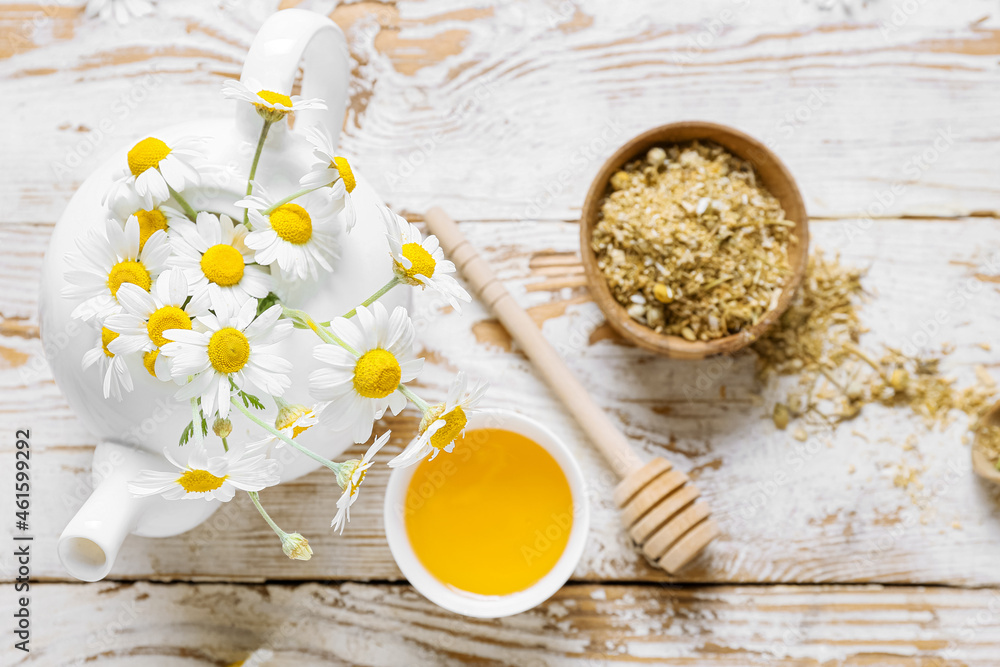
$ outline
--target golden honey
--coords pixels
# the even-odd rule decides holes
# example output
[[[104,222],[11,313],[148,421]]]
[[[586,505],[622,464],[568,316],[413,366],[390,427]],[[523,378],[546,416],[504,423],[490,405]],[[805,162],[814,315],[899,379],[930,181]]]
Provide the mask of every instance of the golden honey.
[[[544,577],[555,565],[565,550],[573,523],[573,501],[567,477],[551,454],[531,439],[509,431],[497,429],[475,429],[456,441],[455,451],[418,464],[406,493],[405,524],[410,544],[423,566],[442,583],[460,590],[483,595],[505,595],[527,589]]]

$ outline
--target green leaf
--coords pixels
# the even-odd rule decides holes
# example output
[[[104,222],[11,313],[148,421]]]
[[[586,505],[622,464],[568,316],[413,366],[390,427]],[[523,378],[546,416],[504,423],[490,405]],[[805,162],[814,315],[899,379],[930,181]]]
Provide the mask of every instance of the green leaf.
[[[254,408],[258,410],[263,410],[265,406],[258,397],[252,395],[245,392],[241,390],[239,393],[244,402],[244,406],[248,404]]]
[[[244,391],[237,389],[235,384],[230,378],[231,389],[236,392],[237,396],[241,399],[245,407],[252,407],[258,410],[263,410],[265,406],[264,405],[259,398]]]
[[[205,415],[201,408],[201,398],[199,397],[196,401],[198,408],[198,412],[200,419],[203,436],[208,436],[208,426]],[[192,428],[192,436],[193,434],[193,426]],[[230,380],[231,384],[233,382]]]
[[[180,437],[179,446],[185,445],[193,435],[194,431],[193,426],[193,421],[188,423],[188,424],[183,431]]]

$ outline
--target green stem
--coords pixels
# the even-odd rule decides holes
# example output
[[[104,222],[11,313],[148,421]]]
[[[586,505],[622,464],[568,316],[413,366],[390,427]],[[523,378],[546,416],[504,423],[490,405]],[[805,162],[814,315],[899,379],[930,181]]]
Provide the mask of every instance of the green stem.
[[[226,437],[221,438],[224,448],[224,449],[227,453],[229,450],[228,442]]]
[[[297,198],[319,189],[325,185],[321,185],[316,187],[308,188],[303,189],[294,193],[275,203],[269,207],[261,211],[262,215],[268,215],[278,208],[292,201]]]
[[[203,445],[203,435],[201,423],[201,411],[196,398],[191,398],[190,402],[192,413],[192,426],[196,444],[200,446]]]
[[[188,219],[194,222],[197,218],[197,213],[190,205],[180,194],[179,192],[168,186],[169,191],[175,200],[179,203]]]
[[[368,307],[400,283],[399,277],[394,276],[393,278],[360,305],[366,307]],[[349,319],[355,316],[357,312],[357,307],[342,316],[346,319]],[[322,326],[329,326],[331,322],[323,322]]]
[[[270,517],[259,501],[258,494],[257,492],[249,491],[248,494],[260,514],[277,535],[277,536],[283,540],[287,535]]]
[[[254,415],[246,408],[235,397],[231,397],[231,403],[237,408],[247,417],[252,421],[269,432],[273,435],[302,453],[325,466],[335,473],[339,471],[341,465],[326,458],[306,448]]]
[[[399,384],[398,389],[401,393],[418,407],[422,413],[426,413],[430,409],[430,405],[419,397],[410,389],[403,384]]]
[[[283,312],[286,317],[299,320],[305,324],[322,340],[327,343],[338,345],[348,351],[356,357],[360,357],[360,353],[330,331],[326,329],[326,325],[317,324],[313,318],[303,311],[299,310],[284,308]]]
[[[265,119],[260,133],[251,167],[249,173],[245,195],[249,197],[252,193],[253,183],[256,173],[257,168],[268,132],[272,122]],[[243,223],[249,227],[248,209],[245,209]]]

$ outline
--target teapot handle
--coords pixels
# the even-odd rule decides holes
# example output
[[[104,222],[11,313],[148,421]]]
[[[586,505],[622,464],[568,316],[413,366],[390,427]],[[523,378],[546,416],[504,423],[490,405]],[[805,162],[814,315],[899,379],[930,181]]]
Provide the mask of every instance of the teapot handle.
[[[301,60],[303,72],[301,94],[304,99],[319,98],[326,103],[327,109],[306,109],[296,112],[295,130],[299,133],[312,126],[325,127],[337,145],[346,111],[348,89],[349,55],[345,37],[338,25],[324,15],[300,9],[285,9],[270,16],[262,25],[252,43],[245,60],[241,78],[242,83],[252,80],[263,89],[277,92],[290,93]],[[251,104],[238,104],[236,122],[240,131],[255,139],[260,130],[261,120]]]

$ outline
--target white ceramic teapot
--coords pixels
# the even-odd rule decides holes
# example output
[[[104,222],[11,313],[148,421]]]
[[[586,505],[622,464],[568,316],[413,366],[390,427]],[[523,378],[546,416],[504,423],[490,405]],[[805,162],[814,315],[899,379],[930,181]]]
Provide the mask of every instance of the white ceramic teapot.
[[[40,300],[40,334],[56,381],[74,412],[98,439],[93,465],[93,494],[63,531],[58,544],[59,557],[71,576],[93,582],[107,576],[126,534],[163,538],[189,530],[207,519],[221,504],[202,500],[172,501],[159,497],[133,498],[126,485],[141,469],[176,470],[163,458],[163,450],[170,447],[180,462],[187,459],[177,441],[192,417],[188,402],[175,400],[176,384],[157,381],[137,362],[130,369],[135,388],[120,401],[104,398],[98,368],[82,369],[81,360],[100,330],[69,316],[76,304],[60,295],[68,265],[67,254],[75,251],[78,239],[103,226],[108,214],[101,201],[115,174],[126,162],[126,146],[93,172],[74,195],[56,227],[44,263]],[[297,111],[293,129],[285,122],[272,125],[255,178],[271,192],[291,192],[299,189],[297,180],[315,160],[303,131],[311,126],[324,126],[334,138],[339,135],[346,110],[349,58],[344,35],[332,20],[312,12],[288,8],[273,15],[262,25],[246,57],[241,80],[258,82],[265,90],[290,92],[301,63],[303,97],[324,99],[329,109]],[[297,288],[284,304],[326,318],[345,313],[384,285],[393,276],[388,246],[376,208],[382,202],[361,176],[352,195],[358,222],[350,234],[340,233],[340,258],[333,272]],[[237,103],[235,119],[202,119],[148,133],[169,143],[186,136],[205,137],[206,163],[234,167],[241,176],[184,191],[197,208],[243,216],[232,204],[240,199],[262,122],[251,104]],[[286,397],[289,402],[308,404],[307,375],[315,365],[311,353],[318,340],[311,331],[296,329],[282,345],[281,354],[295,365]],[[331,459],[351,445],[351,436],[314,427],[298,436],[303,445]],[[232,413],[231,446],[239,448],[266,435],[239,413]],[[300,476],[319,466],[312,460],[283,448],[281,481]],[[382,298],[386,306],[404,305],[405,291],[399,289]],[[273,421],[277,408],[270,402],[264,414]]]

